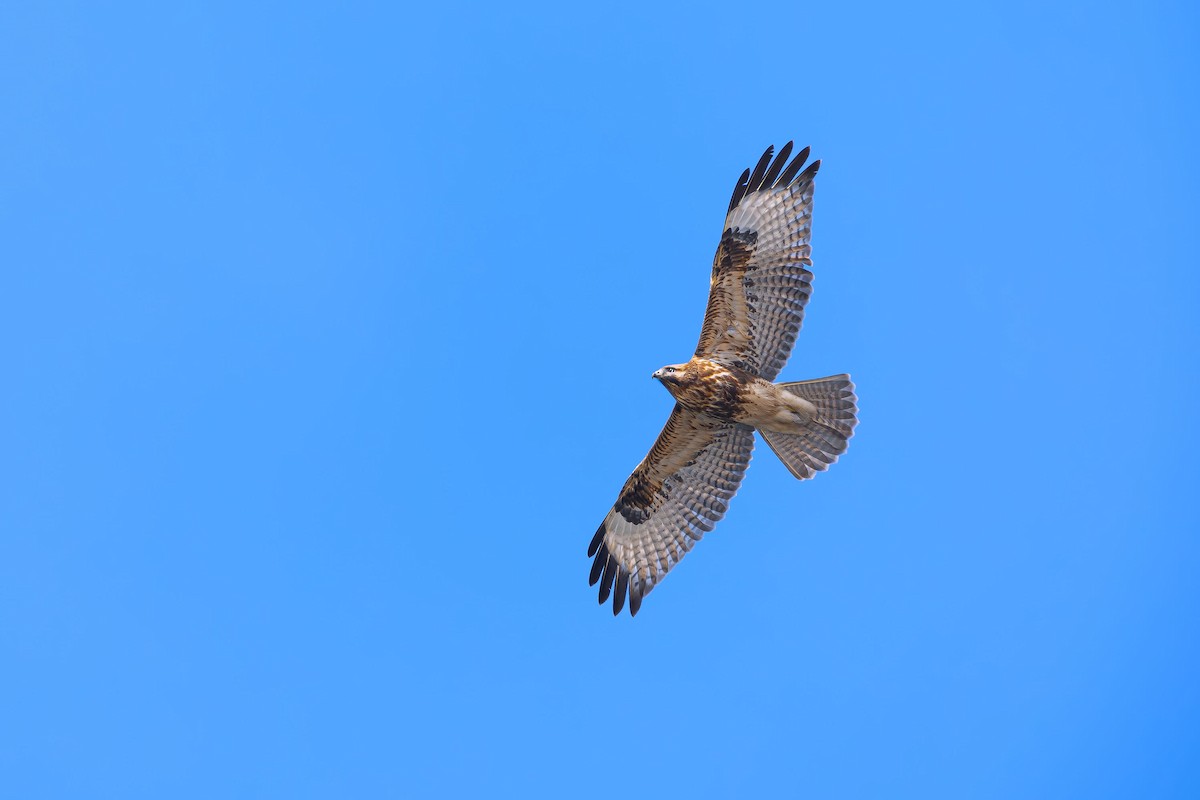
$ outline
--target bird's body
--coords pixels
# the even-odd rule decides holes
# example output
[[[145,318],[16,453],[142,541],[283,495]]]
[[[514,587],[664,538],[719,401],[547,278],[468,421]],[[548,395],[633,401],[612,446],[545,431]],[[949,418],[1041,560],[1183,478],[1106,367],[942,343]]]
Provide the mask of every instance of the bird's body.
[[[805,479],[826,468],[844,452],[857,420],[856,394],[848,375],[786,383],[772,383],[791,352],[811,289],[810,232],[813,186],[819,160],[801,171],[808,154],[807,147],[789,163],[790,141],[773,161],[770,147],[752,171],[746,170],[735,187],[714,261],[708,306],[696,352],[688,362],[664,367],[653,374],[675,398],[676,406],[648,455],[630,476],[587,550],[594,559],[589,582],[599,583],[601,604],[612,594],[614,615],[620,612],[628,595],[631,614],[636,614],[643,599],[692,546],[723,517],[750,460],[757,430],[796,478]]]
[[[813,403],[774,384],[736,367],[723,365],[706,358],[693,357],[688,363],[664,368],[654,374],[682,406],[690,411],[726,421],[744,424],[754,428],[794,434],[803,433],[816,416],[817,410]]]

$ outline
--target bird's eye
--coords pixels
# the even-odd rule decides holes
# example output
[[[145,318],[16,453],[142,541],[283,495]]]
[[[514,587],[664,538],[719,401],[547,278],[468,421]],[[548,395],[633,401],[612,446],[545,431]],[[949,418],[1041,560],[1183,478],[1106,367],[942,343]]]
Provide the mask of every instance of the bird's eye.
[[[671,373],[673,373],[677,370],[673,367],[666,367],[666,372]]]

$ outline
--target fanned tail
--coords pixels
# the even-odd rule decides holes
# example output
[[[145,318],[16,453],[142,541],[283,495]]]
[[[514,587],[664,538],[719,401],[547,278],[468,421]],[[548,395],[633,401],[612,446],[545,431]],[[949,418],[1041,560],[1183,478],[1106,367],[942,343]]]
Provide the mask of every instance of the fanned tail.
[[[817,407],[817,415],[804,433],[794,434],[760,429],[763,438],[795,477],[802,480],[811,477],[818,471],[823,471],[845,452],[857,421],[857,398],[849,375],[843,374],[813,380],[776,384],[781,388],[803,398]]]

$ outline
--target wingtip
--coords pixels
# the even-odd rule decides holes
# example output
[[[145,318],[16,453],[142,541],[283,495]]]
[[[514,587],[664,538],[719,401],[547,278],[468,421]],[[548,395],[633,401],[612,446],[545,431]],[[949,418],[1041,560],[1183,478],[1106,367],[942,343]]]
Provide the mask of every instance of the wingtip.
[[[624,606],[628,587],[629,573],[624,569],[619,569],[613,599],[613,615],[618,616]]]
[[[769,169],[774,151],[774,146],[770,145],[764,152],[755,166],[748,182],[747,192],[756,192],[763,184],[763,180]]]
[[[599,527],[589,545],[587,553],[588,557],[593,557],[599,549],[602,543],[606,533],[605,523],[602,521]]]
[[[775,188],[787,187],[793,183],[801,169],[807,160],[812,149],[806,145],[800,152],[796,154],[773,186]]]
[[[732,211],[746,194],[749,178],[751,173],[749,167],[743,171],[735,185],[729,205],[728,211]]]
[[[589,586],[594,586],[600,578],[604,565],[607,561],[607,551],[605,548],[595,557],[589,575]]]
[[[787,162],[793,146],[793,142],[789,141],[780,149],[771,164],[762,178],[758,188],[766,187],[770,188],[774,188],[776,179],[783,169]]]
[[[634,582],[630,587],[629,596],[629,611],[631,617],[635,617],[640,609],[643,596]]]
[[[602,604],[608,600],[615,580],[620,569],[617,559],[610,553],[607,553],[599,588],[599,603]]]

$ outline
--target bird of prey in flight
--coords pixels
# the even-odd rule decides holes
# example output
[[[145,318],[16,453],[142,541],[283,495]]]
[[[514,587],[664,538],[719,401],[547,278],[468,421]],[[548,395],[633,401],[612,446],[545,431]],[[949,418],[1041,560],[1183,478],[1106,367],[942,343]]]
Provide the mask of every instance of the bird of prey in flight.
[[[798,382],[772,383],[791,353],[811,291],[810,236],[814,181],[821,161],[804,166],[810,151],[806,147],[790,161],[791,141],[774,157],[770,146],[753,169],[744,171],[735,186],[712,268],[710,294],[698,346],[689,362],[666,366],[653,373],[677,401],[667,422],[648,454],[629,477],[589,545],[590,584],[600,583],[599,603],[612,596],[613,614],[620,614],[628,595],[630,614],[637,614],[643,599],[725,513],[750,461],[756,430],[797,479],[808,478],[832,464],[845,451],[857,421],[855,386],[846,374]]]

